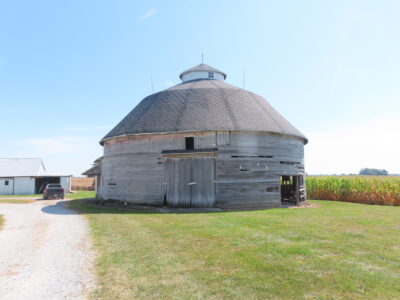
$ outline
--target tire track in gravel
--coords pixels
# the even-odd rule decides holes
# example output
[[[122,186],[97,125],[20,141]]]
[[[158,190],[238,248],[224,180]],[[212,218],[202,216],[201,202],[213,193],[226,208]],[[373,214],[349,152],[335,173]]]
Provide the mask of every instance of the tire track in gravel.
[[[86,299],[89,294],[95,286],[95,277],[93,273],[93,265],[94,257],[91,247],[87,223],[84,217],[66,208],[63,201],[53,201],[39,201],[27,204],[0,204],[0,214],[4,216],[5,223],[0,233],[0,299],[12,300],[17,299]]]

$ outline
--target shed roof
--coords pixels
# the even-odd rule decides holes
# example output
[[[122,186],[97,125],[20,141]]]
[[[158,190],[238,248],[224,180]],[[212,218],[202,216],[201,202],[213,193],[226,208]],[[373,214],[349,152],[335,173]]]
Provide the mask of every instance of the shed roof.
[[[29,176],[39,176],[44,174],[45,170],[44,164],[40,158],[0,158],[0,177],[6,177]]]
[[[272,132],[302,138],[306,144],[308,139],[284,118],[262,97],[249,91],[232,86],[222,81],[210,79],[199,79],[182,83],[144,98],[124,119],[101,140],[102,145],[106,139],[114,137],[133,134],[180,132],[185,132],[217,130]]]
[[[93,166],[81,174],[84,175],[90,176],[97,175],[101,175],[101,165],[99,164],[97,164]]]

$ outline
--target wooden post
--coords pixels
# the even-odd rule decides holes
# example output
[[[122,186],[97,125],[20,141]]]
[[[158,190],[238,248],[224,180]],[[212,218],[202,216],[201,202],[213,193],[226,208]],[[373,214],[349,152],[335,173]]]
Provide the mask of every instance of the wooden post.
[[[296,205],[300,204],[299,203],[299,199],[300,195],[299,193],[300,191],[299,188],[300,190],[299,181],[299,176],[294,176],[295,178],[295,189]]]

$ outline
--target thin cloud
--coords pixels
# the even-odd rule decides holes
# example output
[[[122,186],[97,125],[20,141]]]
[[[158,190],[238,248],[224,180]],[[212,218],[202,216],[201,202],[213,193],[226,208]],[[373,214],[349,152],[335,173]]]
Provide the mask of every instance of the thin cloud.
[[[305,162],[307,174],[329,174],[358,173],[360,169],[365,167],[374,168],[385,169],[392,173],[400,173],[400,161],[396,158],[400,152],[400,139],[397,138],[400,125],[400,121],[396,119],[379,118],[372,120],[367,120],[363,123],[350,125],[330,131],[322,132],[316,132],[308,134],[309,144],[305,146]]]
[[[141,22],[151,17],[155,14],[156,10],[157,9],[153,8],[147,11],[136,20],[139,22]]]
[[[96,140],[78,137],[70,136],[66,136],[62,137],[58,137],[36,138],[30,138],[16,142],[21,146],[20,151],[30,155],[41,156],[52,155],[75,154],[79,154],[92,145],[97,145]]]
[[[104,131],[112,129],[113,126],[111,125],[101,125],[97,126],[82,126],[72,127],[68,127],[64,130],[69,131]]]
[[[75,176],[81,176],[81,173],[89,168],[94,160],[98,157],[102,155],[102,148],[98,143],[98,139],[90,137],[70,136],[49,137],[31,138],[8,142],[6,149],[0,149],[0,157],[38,157],[42,158],[49,174],[71,174]]]

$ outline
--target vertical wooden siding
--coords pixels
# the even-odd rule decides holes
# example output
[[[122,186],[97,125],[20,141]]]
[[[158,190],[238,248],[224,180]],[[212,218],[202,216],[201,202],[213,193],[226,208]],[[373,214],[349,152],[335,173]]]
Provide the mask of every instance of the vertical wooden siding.
[[[215,165],[215,206],[225,208],[250,209],[254,208],[275,207],[280,206],[280,175],[296,175],[304,173],[304,147],[302,141],[293,138],[270,134],[222,131],[220,132],[183,133],[134,136],[114,139],[107,141],[104,146],[104,156],[102,166],[101,199],[117,199],[140,204],[163,205],[165,191],[164,178],[164,163],[161,150],[185,150],[185,136],[195,136],[195,149],[219,147]],[[187,177],[179,167],[174,166],[173,172],[183,177]],[[210,178],[205,169],[200,179]],[[194,188],[185,192],[197,194]]]
[[[214,206],[215,195],[214,190],[215,158],[211,156],[194,156],[181,155],[180,157],[166,158],[165,161],[165,177],[167,193],[167,205],[174,207],[210,207]]]
[[[280,207],[280,175],[295,175],[299,174],[299,166],[304,167],[304,147],[301,141],[281,136],[276,135],[249,133],[230,133],[229,144],[218,145],[218,152],[216,172],[217,172],[216,206],[223,208],[236,209],[246,209],[276,207]],[[292,162],[295,164],[283,164],[280,162]]]

